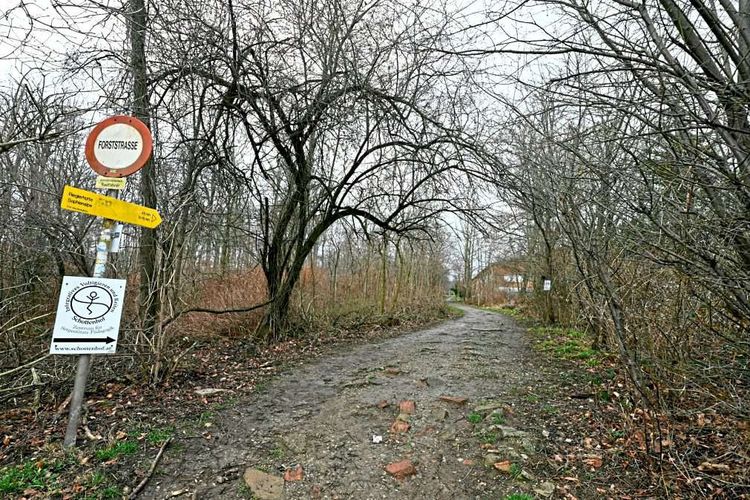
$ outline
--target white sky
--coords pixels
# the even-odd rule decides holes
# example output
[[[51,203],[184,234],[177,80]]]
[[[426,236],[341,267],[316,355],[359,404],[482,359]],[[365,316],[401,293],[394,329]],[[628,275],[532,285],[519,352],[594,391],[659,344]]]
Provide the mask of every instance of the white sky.
[[[53,89],[76,91],[83,101],[77,104],[100,102],[105,93],[97,88],[97,76],[111,80],[112,76],[105,60],[95,58],[104,51],[125,49],[125,28],[119,18],[101,13],[101,9],[56,8],[62,0],[0,0],[0,88],[19,80],[24,76],[35,81],[44,78],[47,85]],[[500,30],[493,28],[474,40],[483,48],[491,48],[495,45],[507,45],[514,38],[534,36],[533,25],[526,23],[533,16],[535,20],[552,26],[554,21],[546,11],[533,7],[504,20]],[[516,89],[512,79],[506,79],[506,74],[518,77],[529,68],[527,57],[502,55],[488,58],[486,64],[491,67],[497,90],[512,100]],[[495,12],[512,7],[510,3],[501,4],[493,1],[460,1],[453,6],[461,5],[458,16],[464,26],[480,24]],[[84,71],[79,71],[73,79],[69,69],[72,64],[71,54],[83,54]],[[96,4],[115,9],[122,8],[121,0],[99,0]],[[460,222],[453,216],[447,215],[445,223],[457,228]],[[69,2],[84,5],[94,5],[90,0],[76,0]],[[462,34],[456,34],[457,44],[463,38]],[[493,101],[486,96],[480,96],[476,99]],[[91,115],[92,123],[102,117]]]
[[[61,0],[0,0],[0,86],[6,86],[25,77],[37,81],[44,79],[47,87],[63,91],[70,90],[89,93],[85,101],[96,102],[102,97],[97,94],[97,75],[103,75],[109,68],[101,66],[107,61],[99,58],[104,52],[113,48],[125,49],[123,44],[125,29],[121,21],[98,8],[94,9],[67,7],[60,7]],[[102,0],[99,4],[109,8],[121,8],[121,2],[116,0]],[[70,70],[77,66],[85,71],[76,71],[74,78]],[[76,2],[85,6],[93,4],[87,0]]]

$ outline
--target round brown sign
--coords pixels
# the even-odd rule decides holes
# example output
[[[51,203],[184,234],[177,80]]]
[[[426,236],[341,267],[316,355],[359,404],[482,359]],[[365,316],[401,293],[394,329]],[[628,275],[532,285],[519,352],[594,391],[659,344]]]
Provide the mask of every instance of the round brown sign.
[[[152,153],[153,142],[150,132],[144,123],[132,116],[119,115],[108,118],[96,125],[87,138],[85,149],[86,159],[94,171],[105,177],[125,177],[134,173],[143,167]]]

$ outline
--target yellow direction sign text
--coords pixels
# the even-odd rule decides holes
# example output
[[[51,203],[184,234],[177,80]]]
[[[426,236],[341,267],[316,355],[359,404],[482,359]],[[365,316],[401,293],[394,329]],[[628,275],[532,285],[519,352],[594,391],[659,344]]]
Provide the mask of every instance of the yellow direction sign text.
[[[121,190],[125,188],[126,184],[126,177],[116,178],[100,176],[97,176],[96,183],[96,188],[101,189],[112,189]]]
[[[132,224],[152,228],[157,227],[161,222],[161,218],[156,210],[146,207],[70,186],[65,186],[61,203],[61,208],[90,215],[103,217],[128,224]]]

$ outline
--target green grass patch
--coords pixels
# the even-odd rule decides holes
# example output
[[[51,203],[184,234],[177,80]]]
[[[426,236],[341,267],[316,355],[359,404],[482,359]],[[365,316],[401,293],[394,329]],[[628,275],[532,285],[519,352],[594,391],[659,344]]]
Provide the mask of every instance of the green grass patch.
[[[521,478],[523,471],[522,467],[517,463],[512,463],[510,466],[509,474],[513,479],[517,479]]]
[[[240,497],[245,498],[251,499],[255,497],[252,490],[246,485],[244,481],[241,481],[238,483],[237,490]]]
[[[96,451],[96,458],[102,461],[107,461],[119,458],[123,456],[134,454],[138,451],[138,442],[128,440],[121,442],[115,443],[103,449]]]
[[[506,495],[505,500],[534,500],[534,497],[528,494],[522,493],[513,493],[513,494]]]
[[[174,427],[168,427],[166,428],[156,428],[152,429],[147,433],[145,438],[148,443],[154,445],[160,445],[167,440],[173,436],[174,432]]]
[[[502,414],[498,413],[493,413],[491,416],[491,423],[494,425],[503,425],[507,422],[505,418]]]
[[[124,496],[121,487],[114,485],[107,485],[104,475],[97,471],[92,477],[91,480],[84,484],[91,492],[81,497],[75,497],[84,500],[97,500],[122,499]]]
[[[212,408],[217,411],[222,411],[230,408],[234,406],[239,402],[239,398],[235,396],[231,396],[224,400],[213,404]],[[283,366],[279,369],[282,371],[286,371],[287,367]]]
[[[32,460],[20,465],[10,466],[0,469],[0,498],[5,498],[7,494],[21,493],[25,490],[30,489],[42,492],[53,492],[61,487],[59,477],[62,471],[79,463],[74,453],[67,453],[58,458]]]
[[[496,444],[500,436],[496,433],[488,430],[483,430],[475,434],[483,444]]]
[[[269,453],[270,457],[274,459],[275,460],[280,460],[284,458],[286,454],[284,448],[280,445],[276,445]]]
[[[546,404],[542,407],[542,412],[548,415],[556,415],[560,412],[559,411],[556,407]]]
[[[449,317],[457,319],[457,318],[461,318],[465,315],[465,311],[462,309],[458,307],[449,304],[446,306],[446,310]]]
[[[175,427],[169,426],[167,427],[155,427],[151,428],[145,427],[137,427],[128,431],[127,434],[132,440],[142,441],[144,440],[151,445],[160,445],[175,434]]]
[[[88,482],[89,485],[93,487],[98,487],[102,485],[106,482],[106,478],[104,474],[99,471],[95,471],[91,476]]]
[[[626,432],[623,430],[612,429],[611,431],[610,429],[610,434],[611,438],[616,439],[624,438],[626,436]]]
[[[58,460],[46,465],[42,460],[38,460],[0,470],[0,498],[18,498],[30,489],[46,498],[60,498],[60,489],[65,486],[66,480],[61,479],[61,474],[66,467],[75,465],[66,460]],[[78,497],[86,500],[103,499],[122,499],[122,492],[119,486],[106,485],[107,479],[101,471],[94,471],[82,484],[85,489],[92,493],[81,493]]]
[[[123,498],[123,494],[121,488],[117,486],[109,486],[99,491],[99,498],[104,499],[119,499]]]
[[[537,343],[537,348],[543,351],[554,355],[557,357],[568,360],[577,360],[584,361],[589,366],[598,366],[601,362],[601,353],[591,348],[590,342],[586,337],[585,333],[575,329],[570,328],[552,327],[535,327],[528,330],[541,340]]]
[[[525,400],[530,403],[536,403],[540,401],[540,397],[538,395],[531,393],[533,394],[529,394],[524,397]]]
[[[22,493],[24,490],[31,489],[39,491],[48,491],[57,487],[57,481],[54,472],[41,461],[37,462],[28,462],[22,465],[9,467],[0,470],[0,496]]]
[[[480,413],[476,412],[472,412],[467,416],[467,420],[472,424],[476,424],[480,423],[483,419],[482,415]]]
[[[215,420],[216,415],[217,414],[212,411],[204,411],[198,416],[198,420],[197,423],[202,427],[206,425],[204,424],[210,423],[214,418]]]

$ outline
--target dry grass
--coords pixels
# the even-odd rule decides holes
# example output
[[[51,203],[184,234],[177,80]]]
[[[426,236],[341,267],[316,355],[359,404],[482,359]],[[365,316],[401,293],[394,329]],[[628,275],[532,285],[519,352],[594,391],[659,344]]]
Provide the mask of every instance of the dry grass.
[[[227,310],[247,307],[264,302],[266,298],[266,290],[264,278],[261,269],[255,268],[217,277],[209,277],[193,281],[185,309],[197,307],[219,310]],[[247,313],[215,314],[198,312],[183,315],[169,326],[171,333],[197,339],[216,335],[226,337],[251,336],[262,317],[262,309]]]
[[[304,267],[291,302],[289,312],[293,331],[291,336],[320,335],[324,332],[346,331],[369,325],[393,326],[401,323],[426,322],[440,315],[444,300],[442,290],[437,287],[426,288],[422,282],[418,288],[397,282],[399,274],[391,271],[386,279],[385,308],[381,308],[381,278],[374,273],[348,273],[337,276],[335,289],[332,283],[331,273],[327,269],[319,267]],[[213,277],[194,282],[192,287],[194,291],[185,308],[198,307],[222,310],[246,307],[266,301],[265,280],[259,267],[219,277]],[[252,337],[263,315],[262,309],[247,313],[225,314],[193,313],[182,316],[170,326],[170,334],[197,339],[214,336],[229,337]]]

